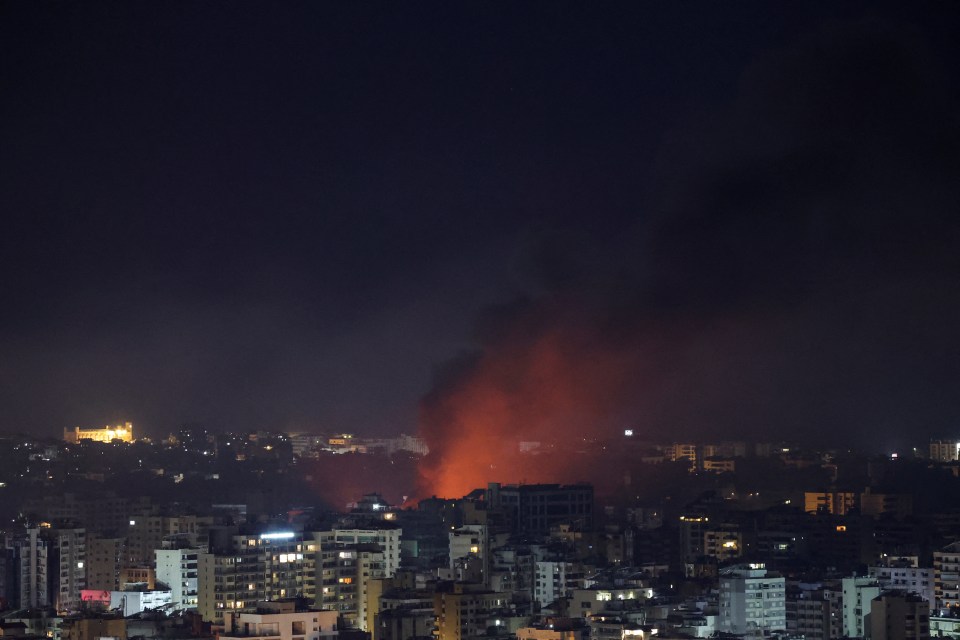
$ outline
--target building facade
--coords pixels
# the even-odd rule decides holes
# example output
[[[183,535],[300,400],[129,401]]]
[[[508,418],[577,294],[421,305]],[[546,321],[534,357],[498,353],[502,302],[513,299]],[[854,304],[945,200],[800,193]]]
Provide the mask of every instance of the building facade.
[[[848,577],[841,580],[843,623],[842,632],[844,637],[855,638],[862,638],[869,633],[869,616],[871,612],[871,601],[880,594],[880,588],[876,579],[868,577]]]
[[[930,612],[929,603],[919,595],[897,591],[885,592],[871,601],[870,640],[926,640],[930,638]]]
[[[766,570],[763,564],[755,563],[735,566],[725,569],[720,575],[719,620],[719,630],[734,633],[751,633],[786,630],[785,579]]]
[[[186,548],[182,549],[159,549],[155,551],[156,565],[156,580],[171,590],[171,601],[173,610],[190,610],[198,608],[198,572],[199,556],[206,550],[198,548]]]
[[[108,425],[100,429],[83,429],[79,427],[72,429],[64,429],[63,439],[68,443],[77,444],[81,441],[86,440],[107,443],[115,441],[119,441],[131,444],[134,440],[133,423],[127,422],[114,426]]]
[[[936,606],[938,609],[960,607],[960,542],[955,542],[933,553],[934,577]]]

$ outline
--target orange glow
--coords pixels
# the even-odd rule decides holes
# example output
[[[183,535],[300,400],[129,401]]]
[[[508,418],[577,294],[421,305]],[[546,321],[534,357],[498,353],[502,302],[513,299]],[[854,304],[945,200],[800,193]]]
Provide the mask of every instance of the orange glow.
[[[640,376],[636,345],[616,344],[604,336],[577,326],[548,330],[531,340],[524,334],[487,349],[479,360],[452,385],[435,392],[422,404],[420,431],[431,449],[420,465],[420,496],[459,497],[492,481],[504,483],[569,482],[594,478],[602,461],[594,455],[580,455],[586,438],[623,433],[617,412],[639,395],[634,391]],[[542,442],[540,455],[521,455],[517,444],[521,441]]]

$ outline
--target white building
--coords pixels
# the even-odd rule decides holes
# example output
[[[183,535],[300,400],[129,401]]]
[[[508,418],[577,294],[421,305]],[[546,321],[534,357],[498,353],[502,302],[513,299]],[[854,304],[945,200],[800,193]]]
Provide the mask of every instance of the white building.
[[[733,566],[723,570],[720,577],[719,619],[718,630],[736,633],[753,633],[786,629],[785,579],[767,571],[764,564],[760,563]]]
[[[880,588],[876,579],[871,577],[851,577],[842,579],[842,608],[843,614],[842,629],[844,637],[855,638],[863,638],[868,633],[869,623],[867,618],[871,611],[871,601],[880,595]]]
[[[569,562],[549,561],[538,561],[535,565],[534,588],[534,598],[544,607],[561,598],[568,596],[575,589],[581,586],[584,576],[581,566]]]
[[[156,569],[156,579],[167,586],[171,590],[172,604],[172,610],[181,610],[196,609],[198,605],[198,556],[205,550],[197,548],[185,549],[155,549]]]
[[[152,590],[148,591],[110,591],[110,610],[121,610],[124,617],[134,615],[147,610],[161,610],[168,612],[172,607],[172,596],[170,590]]]
[[[914,566],[904,566],[898,563],[890,563],[890,566],[876,566],[868,568],[869,577],[876,579],[882,592],[892,590],[909,592],[921,596],[929,603],[931,610],[935,609],[936,604],[935,589],[935,573],[933,568],[928,567],[922,568]]]
[[[420,437],[402,434],[396,438],[388,440],[387,452],[391,455],[399,451],[404,451],[423,456],[429,453],[429,448],[424,439]]]
[[[486,566],[489,555],[487,529],[486,525],[464,525],[459,528],[449,532],[449,569],[455,569],[457,565],[466,559],[475,558],[479,559],[481,566]]]

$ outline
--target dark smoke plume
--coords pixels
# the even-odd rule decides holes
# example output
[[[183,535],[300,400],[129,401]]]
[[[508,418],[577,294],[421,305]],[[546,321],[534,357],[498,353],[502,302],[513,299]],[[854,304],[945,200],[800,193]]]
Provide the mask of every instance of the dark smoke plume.
[[[594,241],[582,254],[610,256],[555,279],[541,294],[491,312],[482,322],[476,351],[444,370],[422,404],[421,431],[432,450],[420,467],[422,495],[459,496],[490,481],[576,481],[611,473],[606,455],[583,453],[591,441],[609,440],[626,427],[650,440],[755,438],[804,440],[816,444],[900,444],[953,426],[960,411],[960,203],[956,93],[937,72],[937,60],[909,31],[871,22],[838,27],[756,62],[744,75],[737,99],[722,110],[705,110],[700,122],[666,135],[658,169],[660,189],[645,214],[616,241]],[[555,447],[535,456],[519,454],[519,441]]]

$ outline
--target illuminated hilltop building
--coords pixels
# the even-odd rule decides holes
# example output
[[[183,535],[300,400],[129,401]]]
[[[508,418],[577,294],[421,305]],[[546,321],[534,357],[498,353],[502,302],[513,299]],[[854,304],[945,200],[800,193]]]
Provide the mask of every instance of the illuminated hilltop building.
[[[108,425],[100,429],[83,429],[77,426],[73,429],[64,429],[64,433],[63,438],[67,443],[76,444],[83,440],[88,440],[107,443],[117,440],[128,443],[132,443],[134,439],[132,423],[128,422],[123,424],[114,426]]]
[[[929,454],[930,459],[934,461],[948,463],[960,460],[960,440],[956,439],[935,439],[930,441]]]

